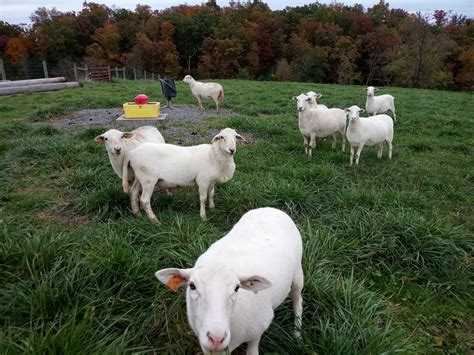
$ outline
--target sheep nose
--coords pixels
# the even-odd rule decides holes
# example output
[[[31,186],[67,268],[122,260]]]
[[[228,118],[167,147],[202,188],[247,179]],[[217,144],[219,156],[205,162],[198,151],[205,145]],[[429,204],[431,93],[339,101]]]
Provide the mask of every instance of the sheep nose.
[[[122,148],[114,148],[114,149],[116,153],[120,153],[121,149]]]
[[[234,154],[235,150],[236,149],[229,149],[230,153],[233,154]]]
[[[227,336],[227,332],[222,335],[217,334],[213,334],[209,332],[207,332],[207,334],[208,340],[213,344],[211,345],[217,346],[221,345],[223,343]]]

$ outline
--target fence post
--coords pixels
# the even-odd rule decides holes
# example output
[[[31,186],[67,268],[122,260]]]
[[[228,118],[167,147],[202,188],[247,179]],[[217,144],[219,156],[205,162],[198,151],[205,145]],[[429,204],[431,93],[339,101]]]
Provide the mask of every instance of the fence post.
[[[90,79],[88,67],[87,63],[86,65],[85,63],[85,81],[91,80]]]
[[[137,69],[133,68],[134,80],[137,80],[137,77],[136,70]]]
[[[147,73],[148,72],[144,71],[144,80],[147,80]]]
[[[2,81],[6,81],[6,77],[5,72],[3,59],[1,57],[0,59],[0,72]]]
[[[45,60],[43,60],[42,63],[43,64],[44,76],[45,78],[49,78],[48,73],[47,64]]]
[[[115,67],[115,78],[118,79],[118,69],[119,68]]]
[[[108,68],[108,75],[110,79],[111,82],[112,79],[111,72],[110,67],[111,66],[106,67]]]
[[[73,63],[73,69],[75,81],[77,82],[79,81],[77,67],[76,63]]]
[[[122,68],[123,72],[123,79],[126,79],[126,71],[125,67]]]
[[[154,78],[154,73],[152,73],[152,81],[156,80]]]

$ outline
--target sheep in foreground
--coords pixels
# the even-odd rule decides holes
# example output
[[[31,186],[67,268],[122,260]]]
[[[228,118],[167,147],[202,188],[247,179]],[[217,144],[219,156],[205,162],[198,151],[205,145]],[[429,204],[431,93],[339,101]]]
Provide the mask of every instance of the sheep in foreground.
[[[223,102],[224,98],[224,92],[223,88],[220,84],[216,83],[207,83],[196,81],[191,75],[186,75],[182,81],[189,84],[193,96],[197,98],[199,104],[199,108],[203,109],[201,99],[213,100],[216,105],[216,111],[219,112],[219,104]]]
[[[358,165],[361,152],[364,146],[379,146],[377,157],[381,158],[383,154],[383,145],[385,141],[388,143],[389,151],[388,158],[392,159],[392,144],[394,131],[394,127],[392,118],[386,114],[382,114],[370,117],[359,117],[360,112],[364,112],[364,110],[355,105],[345,109],[345,111],[349,118],[349,123],[347,131],[347,138],[351,147],[350,160],[350,165],[354,164],[353,163],[354,150],[357,146],[356,161],[356,165]]]
[[[236,139],[244,139],[231,128],[225,128],[214,137],[211,144],[204,144],[188,147],[184,147],[168,144],[160,144],[146,143],[141,145],[128,153],[123,165],[123,188],[126,193],[130,191],[133,214],[139,214],[138,198],[139,188],[133,184],[129,190],[128,168],[131,167],[142,190],[140,202],[151,221],[159,223],[150,205],[150,201],[155,185],[166,189],[184,186],[198,186],[200,199],[200,215],[202,220],[206,220],[205,202],[209,196],[209,208],[214,208],[214,185],[226,182],[232,178],[235,170],[234,155],[236,148]]]
[[[285,212],[272,208],[259,208],[246,213],[226,236],[212,244],[208,250],[198,258],[193,268],[185,269],[168,268],[156,272],[156,277],[170,288],[176,291],[180,284],[187,284],[186,297],[188,322],[198,338],[204,355],[228,350],[232,351],[241,344],[247,343],[247,354],[258,354],[259,343],[262,335],[270,325],[274,316],[274,311],[291,292],[295,317],[296,337],[300,336],[302,312],[302,298],[301,293],[304,282],[304,277],[301,263],[302,253],[302,243],[300,233],[292,220]]]
[[[305,153],[312,157],[312,151],[316,146],[316,138],[325,138],[331,136],[333,137],[332,149],[336,149],[336,134],[340,134],[343,140],[342,151],[345,150],[346,115],[343,110],[337,108],[325,109],[313,109],[308,106],[313,102],[311,98],[304,94],[300,94],[299,96],[291,98],[298,103],[297,104],[299,124],[299,128],[304,140]]]
[[[307,96],[312,99],[311,100],[309,103],[308,107],[311,108],[328,109],[328,107],[327,106],[322,104],[318,104],[316,100],[322,97],[322,95],[314,92],[315,91],[311,91],[306,93],[306,97]]]
[[[370,86],[366,88],[367,92],[366,106],[366,110],[369,115],[373,115],[382,114],[388,111],[392,112],[395,121],[396,123],[396,118],[394,100],[395,98],[391,95],[387,94],[378,96],[375,96],[375,90],[379,90],[377,88]]]
[[[122,179],[123,174],[123,163],[124,157],[129,151],[146,142],[153,143],[166,143],[162,135],[155,126],[142,126],[130,132],[123,132],[115,129],[111,129],[102,134],[95,137],[94,141],[99,144],[105,144],[109,159],[115,173]],[[133,181],[133,173],[129,170],[129,181]]]

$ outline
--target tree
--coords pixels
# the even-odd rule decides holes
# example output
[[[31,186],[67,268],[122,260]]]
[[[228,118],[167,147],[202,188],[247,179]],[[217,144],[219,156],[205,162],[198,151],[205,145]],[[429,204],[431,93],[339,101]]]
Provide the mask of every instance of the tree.
[[[238,38],[218,39],[209,38],[204,41],[203,46],[201,51],[202,53],[198,67],[198,73],[203,76],[210,78],[231,78],[236,77],[239,72],[240,66],[239,59],[243,51],[243,48],[241,42]]]
[[[88,46],[86,49],[87,56],[86,61],[91,65],[118,65],[120,62],[120,54],[119,50],[120,40],[120,36],[118,28],[115,24],[106,24],[104,27],[97,29],[93,37],[94,43]]]

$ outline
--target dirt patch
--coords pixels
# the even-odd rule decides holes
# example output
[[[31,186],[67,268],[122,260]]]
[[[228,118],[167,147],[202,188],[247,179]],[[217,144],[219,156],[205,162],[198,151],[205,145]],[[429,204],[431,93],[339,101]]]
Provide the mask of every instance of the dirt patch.
[[[128,121],[116,121],[116,119],[124,114],[122,108],[94,109],[88,109],[70,113],[66,117],[56,120],[37,123],[42,125],[46,124],[51,125],[68,134],[75,134],[78,129],[100,127],[107,129],[114,128],[122,130],[130,130],[143,125],[156,125],[165,136],[166,140],[172,143],[181,144],[201,142],[209,142],[219,131],[219,129],[210,127],[204,120],[207,118],[215,118],[233,116],[238,116],[238,113],[231,110],[221,109],[218,113],[212,109],[206,109],[200,110],[197,106],[189,105],[178,105],[172,109],[166,108],[161,108],[160,112],[167,115],[166,120],[148,123]],[[255,140],[250,133],[240,132],[247,140],[246,144],[252,144]]]

